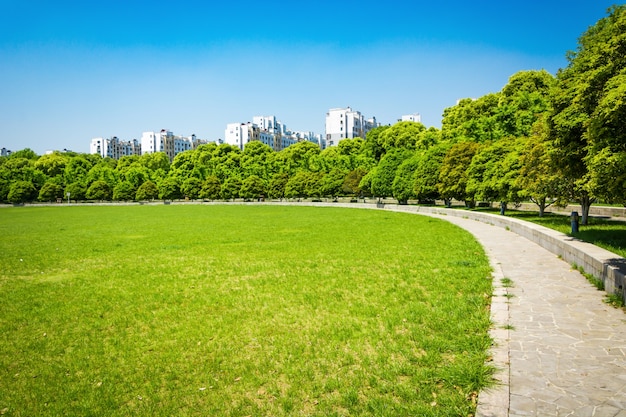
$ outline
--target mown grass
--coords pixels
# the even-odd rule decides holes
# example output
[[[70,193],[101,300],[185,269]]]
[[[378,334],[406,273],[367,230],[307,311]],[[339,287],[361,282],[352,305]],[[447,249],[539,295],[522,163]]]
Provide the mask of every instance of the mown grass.
[[[487,357],[491,285],[489,264],[482,249],[468,233],[440,220],[408,214],[349,209],[270,206],[151,205],[147,206],[6,208],[0,211],[0,412],[6,415],[116,415],[325,416],[372,415],[468,416],[474,412],[477,391],[491,383]]]
[[[579,225],[579,232],[575,234],[571,234],[571,221],[569,216],[552,213],[544,213],[544,217],[539,217],[539,213],[515,210],[507,210],[506,215],[535,223],[577,238],[583,241],[591,243],[617,254],[622,257],[626,257],[626,222],[606,219],[597,217],[589,217],[587,225]],[[499,213],[499,210],[491,209],[475,209],[478,210]]]

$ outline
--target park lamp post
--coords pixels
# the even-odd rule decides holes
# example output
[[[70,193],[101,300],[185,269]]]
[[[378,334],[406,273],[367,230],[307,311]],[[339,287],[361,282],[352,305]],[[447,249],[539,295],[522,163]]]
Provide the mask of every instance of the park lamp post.
[[[68,192],[66,193],[67,197],[68,205],[70,204],[70,192]]]

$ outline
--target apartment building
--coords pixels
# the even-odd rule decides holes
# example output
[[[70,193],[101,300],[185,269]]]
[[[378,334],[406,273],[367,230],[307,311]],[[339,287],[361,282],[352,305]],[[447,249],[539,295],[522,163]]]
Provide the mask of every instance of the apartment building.
[[[365,138],[367,133],[372,129],[379,126],[375,118],[367,119],[358,111],[353,111],[350,106],[345,108],[336,108],[330,109],[326,115],[325,132],[326,130],[326,142],[328,146],[336,146],[340,140],[359,137]]]
[[[174,135],[170,130],[163,129],[158,132],[143,132],[141,139],[141,149],[142,153],[164,152],[168,157],[171,162],[177,154],[185,151],[194,149],[199,145],[208,143],[209,141],[197,139],[195,135],[193,135],[186,137]]]
[[[321,149],[325,149],[325,143],[322,138],[322,135],[316,135],[312,132],[292,132],[279,120],[274,116],[254,116],[252,122],[227,124],[225,131],[224,142],[243,150],[246,144],[252,141],[260,141],[269,146],[275,151],[280,151],[298,142],[306,140],[317,144]]]
[[[141,155],[141,145],[135,138],[131,141],[123,141],[115,136],[107,139],[101,137],[92,139],[90,146],[90,154],[100,154],[103,158],[110,157],[108,158],[118,159],[123,156],[132,155]]]
[[[421,116],[419,113],[415,113],[414,114],[404,115],[400,117],[402,118],[398,121],[408,121],[421,123]]]

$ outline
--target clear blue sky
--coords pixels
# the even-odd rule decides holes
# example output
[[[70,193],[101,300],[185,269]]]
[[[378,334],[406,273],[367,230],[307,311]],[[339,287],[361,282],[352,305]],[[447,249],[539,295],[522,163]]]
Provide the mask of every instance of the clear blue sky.
[[[501,90],[510,76],[521,70],[545,69],[554,74],[566,64],[565,53],[576,48],[578,37],[604,15],[613,2],[600,0],[448,1],[361,0],[321,1],[135,1],[131,0],[85,1],[0,0],[0,146],[16,151],[28,147],[41,154],[48,150],[65,148],[87,153],[92,137],[140,138],[142,132],[165,128],[183,136],[195,133],[200,139],[222,139],[226,123],[250,121],[254,115],[275,115],[293,130],[309,130],[323,134],[327,109],[348,106],[387,125],[395,122],[402,114],[421,113],[424,125],[440,127],[442,111],[463,97],[478,97]]]

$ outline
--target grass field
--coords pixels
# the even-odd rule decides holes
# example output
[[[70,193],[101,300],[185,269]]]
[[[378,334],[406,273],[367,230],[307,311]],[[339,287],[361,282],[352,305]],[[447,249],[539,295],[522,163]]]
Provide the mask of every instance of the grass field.
[[[137,206],[5,208],[0,210],[0,413],[13,416],[60,415],[342,416],[469,416],[474,412],[477,392],[491,381],[487,355],[491,283],[488,259],[470,234],[443,221],[410,214],[351,209],[276,206],[198,205],[150,205]]]
[[[597,217],[590,217],[588,220],[588,225],[579,225],[579,232],[574,236],[579,239],[596,245],[626,258],[626,221],[610,220]],[[539,217],[539,213],[515,210],[507,210],[505,215],[536,223],[572,236],[571,231],[571,221],[569,216],[551,213],[545,213],[543,217]],[[476,209],[480,211],[486,211],[499,214],[499,210],[491,209]]]

